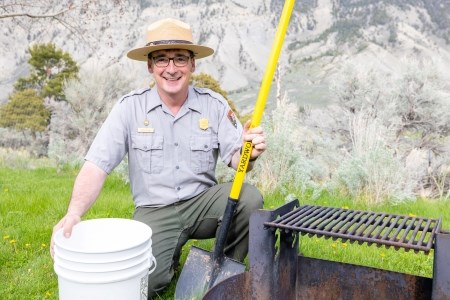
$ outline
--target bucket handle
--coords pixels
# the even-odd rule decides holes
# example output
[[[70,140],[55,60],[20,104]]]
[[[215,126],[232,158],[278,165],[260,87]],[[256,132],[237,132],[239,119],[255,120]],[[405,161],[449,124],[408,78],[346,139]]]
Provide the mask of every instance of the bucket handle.
[[[157,265],[156,260],[154,256],[151,256],[150,260],[151,264],[152,267],[150,268],[149,269],[148,273],[149,275],[155,270]]]

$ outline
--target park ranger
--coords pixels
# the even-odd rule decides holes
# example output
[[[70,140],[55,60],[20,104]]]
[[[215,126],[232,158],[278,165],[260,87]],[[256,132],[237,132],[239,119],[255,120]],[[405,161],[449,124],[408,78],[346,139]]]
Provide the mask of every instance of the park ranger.
[[[189,86],[189,80],[196,67],[196,60],[212,55],[214,49],[193,43],[193,35],[189,25],[177,20],[165,19],[148,26],[146,38],[148,42],[145,46],[129,51],[127,56],[131,59],[145,62],[156,83],[155,88],[137,90],[122,97],[114,107],[99,131],[86,156],[85,161],[76,179],[67,213],[54,227],[54,233],[62,227],[66,237],[70,237],[72,227],[77,223],[96,200],[109,173],[128,155],[130,185],[135,206],[134,219],[148,224],[152,229],[152,252],[157,262],[156,270],[149,276],[149,298],[153,297],[170,283],[178,264],[182,246],[190,239],[214,238],[226,205],[231,183],[218,184],[215,175],[216,163],[219,157],[227,166],[237,169],[243,141],[252,141],[253,147],[248,168],[250,170],[258,156],[267,148],[264,133],[260,127],[250,128],[250,120],[243,127],[225,99],[220,95],[208,89]],[[261,194],[255,187],[244,183],[225,249],[225,255],[240,261],[246,257],[248,249],[248,226],[251,212],[262,207],[263,202]],[[53,238],[51,252],[53,257]]]

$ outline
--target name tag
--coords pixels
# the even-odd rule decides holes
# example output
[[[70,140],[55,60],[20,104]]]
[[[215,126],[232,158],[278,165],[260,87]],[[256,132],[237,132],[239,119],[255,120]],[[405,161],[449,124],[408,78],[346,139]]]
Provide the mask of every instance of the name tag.
[[[138,133],[152,133],[154,132],[154,128],[150,128],[144,127],[146,128],[138,128]]]

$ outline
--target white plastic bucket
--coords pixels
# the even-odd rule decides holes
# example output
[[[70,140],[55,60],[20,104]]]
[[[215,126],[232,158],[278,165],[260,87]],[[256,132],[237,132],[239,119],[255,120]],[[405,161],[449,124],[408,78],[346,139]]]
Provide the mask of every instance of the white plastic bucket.
[[[65,300],[85,299],[90,300],[115,299],[120,300],[147,299],[148,276],[156,267],[156,262],[151,249],[151,229],[145,224],[134,220],[109,218],[83,221],[73,227],[72,236],[68,239],[63,236],[62,230],[58,231],[54,238],[55,242],[54,269],[58,276],[59,300]]]

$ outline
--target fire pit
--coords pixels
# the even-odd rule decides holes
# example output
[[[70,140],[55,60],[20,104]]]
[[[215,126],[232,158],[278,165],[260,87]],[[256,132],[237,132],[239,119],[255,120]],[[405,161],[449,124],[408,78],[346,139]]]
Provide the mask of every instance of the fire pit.
[[[293,201],[275,210],[269,211],[260,210],[253,214],[250,221],[249,271],[232,277],[218,284],[209,291],[203,299],[355,299],[450,299],[450,232],[441,229],[441,219],[434,219],[354,210],[312,205],[299,205],[298,201]],[[428,278],[373,268],[306,257],[298,253],[300,237],[303,235],[340,239],[345,242],[391,247],[398,249],[412,250],[418,254],[434,251],[433,278]]]

